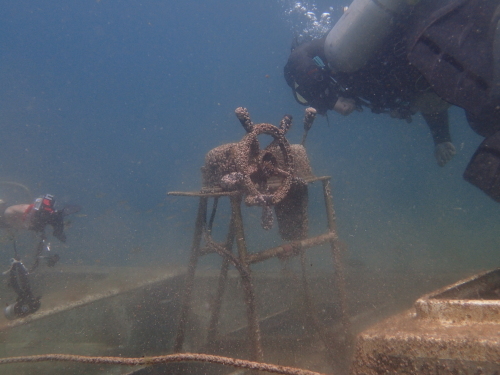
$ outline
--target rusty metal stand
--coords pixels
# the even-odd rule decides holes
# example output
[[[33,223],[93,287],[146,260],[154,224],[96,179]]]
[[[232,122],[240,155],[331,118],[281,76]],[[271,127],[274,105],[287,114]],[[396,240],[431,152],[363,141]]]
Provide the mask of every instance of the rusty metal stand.
[[[321,180],[327,216],[327,231],[321,235],[287,243],[258,252],[249,253],[246,246],[241,207],[243,193],[239,191],[233,192],[169,192],[169,195],[199,197],[198,211],[194,233],[189,264],[186,277],[179,322],[174,347],[174,352],[181,352],[184,344],[186,326],[191,305],[191,300],[198,258],[204,255],[215,253],[219,254],[223,259],[218,282],[218,286],[207,335],[208,341],[213,342],[217,335],[217,326],[220,319],[221,306],[227,280],[229,265],[233,265],[240,275],[244,292],[244,298],[247,309],[248,332],[251,348],[251,360],[262,361],[263,355],[260,330],[250,267],[253,263],[258,263],[276,257],[284,257],[303,254],[305,250],[329,242],[331,249],[335,271],[335,283],[338,289],[338,293],[342,315],[342,324],[345,338],[349,338],[350,326],[347,308],[347,299],[341,250],[338,244],[338,238],[335,221],[335,214],[330,185],[330,177],[312,177],[305,180],[308,184]],[[225,196],[230,198],[232,212],[226,242],[222,245],[216,243],[211,239],[206,220],[208,199]],[[237,255],[231,251],[236,241]],[[206,246],[202,248],[201,244],[204,233]],[[304,288],[307,289],[307,282],[304,282]],[[307,297],[309,291],[305,290]]]

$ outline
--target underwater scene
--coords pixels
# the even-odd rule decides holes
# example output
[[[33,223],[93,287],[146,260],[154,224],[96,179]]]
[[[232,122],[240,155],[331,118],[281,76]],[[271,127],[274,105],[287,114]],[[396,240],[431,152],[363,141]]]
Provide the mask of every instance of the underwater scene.
[[[80,1],[4,0],[0,14],[1,46],[0,63],[0,268],[3,273],[0,285],[0,374],[242,374],[246,373],[317,374],[491,374],[500,372],[500,273],[496,272],[500,246],[500,178],[488,169],[493,181],[489,186],[476,169],[464,180],[473,160],[481,163],[479,149],[500,159],[499,133],[483,131],[465,102],[472,96],[454,100],[457,91],[435,85],[417,63],[418,41],[400,69],[420,68],[412,89],[427,80],[423,94],[434,93],[449,124],[449,132],[432,125],[435,112],[425,112],[426,104],[403,101],[406,91],[391,87],[414,76],[391,69],[361,81],[360,95],[354,93],[356,72],[340,72],[319,53],[312,53],[304,76],[314,83],[287,72],[296,51],[326,36],[327,53],[331,32],[344,25],[357,34],[370,24],[392,25],[394,4],[419,8],[415,0],[313,0],[185,0],[181,1],[91,0]],[[471,9],[482,9],[473,21],[500,17],[497,0],[443,0],[435,3],[449,10],[435,25],[447,24]],[[432,45],[433,28],[422,30],[428,47],[462,73],[479,54],[463,62]],[[373,55],[383,62],[389,52],[397,61],[405,54],[382,38]],[[500,46],[488,55],[500,62]],[[500,79],[494,66],[488,80]],[[370,94],[373,86],[391,92]],[[474,80],[482,83],[479,68]]]

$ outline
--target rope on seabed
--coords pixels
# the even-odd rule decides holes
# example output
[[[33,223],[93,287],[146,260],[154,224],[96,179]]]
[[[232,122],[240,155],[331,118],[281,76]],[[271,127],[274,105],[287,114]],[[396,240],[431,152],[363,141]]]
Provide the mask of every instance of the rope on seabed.
[[[0,365],[4,364],[21,363],[29,363],[49,361],[64,362],[75,362],[89,364],[103,364],[133,366],[148,365],[153,365],[177,362],[185,362],[189,361],[204,362],[249,369],[287,375],[326,375],[317,372],[296,368],[263,363],[212,355],[193,353],[183,353],[179,354],[174,354],[158,356],[136,358],[118,357],[100,357],[60,354],[52,354],[12,357],[0,358]]]

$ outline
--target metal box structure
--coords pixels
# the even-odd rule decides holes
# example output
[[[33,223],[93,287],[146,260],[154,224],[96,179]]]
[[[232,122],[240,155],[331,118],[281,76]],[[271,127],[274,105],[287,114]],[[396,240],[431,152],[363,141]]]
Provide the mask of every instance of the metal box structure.
[[[500,268],[474,276],[433,292],[422,297],[415,302],[414,308],[375,325],[358,336],[356,344],[356,352],[351,372],[354,374],[500,374]]]

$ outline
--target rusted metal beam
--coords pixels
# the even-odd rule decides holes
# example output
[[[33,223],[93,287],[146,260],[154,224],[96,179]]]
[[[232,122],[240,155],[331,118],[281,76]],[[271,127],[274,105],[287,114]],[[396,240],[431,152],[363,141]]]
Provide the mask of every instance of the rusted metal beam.
[[[263,353],[260,330],[256,308],[255,293],[253,287],[250,268],[247,259],[248,258],[241,211],[241,196],[231,198],[232,217],[234,218],[234,223],[235,235],[239,258],[242,267],[239,269],[242,281],[245,301],[247,308],[247,315],[249,327],[249,336],[252,348],[252,359],[260,362],[263,358]]]
[[[224,191],[220,188],[202,188],[201,192],[190,192],[174,191],[166,193],[171,196],[201,197],[214,197],[229,196],[233,196],[241,194],[241,191]],[[322,176],[318,177],[312,177],[304,178],[304,181],[309,184],[318,181],[323,181],[328,180],[332,177],[328,176]],[[279,182],[270,182],[268,185],[271,189],[279,186]]]
[[[217,329],[220,319],[220,314],[223,296],[226,288],[227,278],[230,263],[230,259],[228,257],[224,257],[222,261],[218,282],[217,290],[214,302],[214,305],[209,324],[207,336],[207,341],[210,345],[217,338]],[[235,236],[235,222],[234,215],[231,215],[231,218],[229,227],[229,231],[226,238],[225,248],[228,252],[232,252]]]
[[[199,250],[203,232],[206,222],[208,198],[201,196],[199,204],[192,245],[188,269],[187,271],[183,297],[181,305],[181,309],[178,328],[174,345],[174,352],[178,352],[182,351],[185,335],[185,331],[191,306],[191,296],[194,284],[195,273],[199,254]]]
[[[342,253],[340,244],[338,242],[336,223],[336,219],[331,191],[331,187],[330,178],[322,181],[328,226],[329,232],[335,235],[330,241],[331,249],[335,272],[334,273],[335,283],[338,289],[339,294],[340,306],[342,314],[342,320],[346,342],[350,342],[352,338],[348,309],[347,294],[346,288],[344,264],[342,258]]]
[[[250,264],[258,263],[274,257],[286,257],[297,254],[302,249],[306,249],[317,246],[321,245],[331,240],[336,239],[336,234],[331,232],[317,236],[298,241],[295,241],[275,247],[255,253],[249,254],[247,257],[247,262]]]

